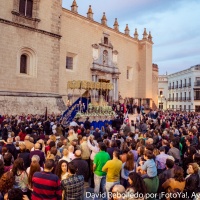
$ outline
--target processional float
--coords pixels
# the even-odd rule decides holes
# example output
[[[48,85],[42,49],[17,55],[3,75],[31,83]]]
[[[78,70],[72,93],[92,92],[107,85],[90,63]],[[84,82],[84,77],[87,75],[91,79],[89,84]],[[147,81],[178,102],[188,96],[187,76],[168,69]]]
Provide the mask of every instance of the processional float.
[[[79,91],[81,101],[82,103],[82,90],[84,90],[88,91],[87,96],[87,114],[89,115],[93,113],[95,115],[99,114],[98,113],[110,115],[112,111],[112,107],[107,105],[107,102],[104,102],[103,99],[100,99],[98,104],[96,101],[96,93],[97,91],[100,92],[100,96],[102,97],[102,92],[105,91],[106,97],[105,95],[105,99],[108,99],[109,91],[113,90],[113,84],[111,83],[102,82],[84,81],[78,80],[74,80],[72,81],[68,81],[67,86],[68,89],[72,90],[72,100],[74,103],[74,93],[77,88]],[[94,102],[89,104],[88,104],[89,102],[89,97],[91,97],[91,102]],[[82,115],[80,110],[80,112],[76,114],[78,115]],[[90,94],[91,91],[91,96]]]

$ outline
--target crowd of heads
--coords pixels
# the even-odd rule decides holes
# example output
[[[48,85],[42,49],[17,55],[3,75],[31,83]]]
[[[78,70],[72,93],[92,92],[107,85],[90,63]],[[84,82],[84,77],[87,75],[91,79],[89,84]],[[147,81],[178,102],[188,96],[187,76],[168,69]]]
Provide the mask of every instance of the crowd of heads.
[[[144,114],[138,114],[134,120],[130,120],[124,119],[125,115],[114,118],[111,125],[106,124],[102,129],[91,127],[89,117],[83,125],[77,121],[78,126],[63,126],[61,116],[52,114],[47,117],[42,115],[1,116],[1,125],[0,130],[2,138],[0,148],[0,192],[2,197],[5,196],[9,199],[24,199],[26,194],[30,199],[34,185],[33,178],[35,174],[46,170],[56,175],[61,182],[70,176],[76,174],[84,176],[84,181],[89,182],[91,187],[95,187],[92,167],[95,155],[102,151],[108,153],[111,159],[118,159],[123,163],[121,171],[119,175],[120,179],[119,183],[113,185],[109,190],[113,193],[117,191],[122,194],[123,193],[137,192],[144,195],[151,192],[157,193],[157,195],[162,192],[170,193],[187,192],[190,200],[191,192],[200,193],[200,179],[199,175],[200,157],[200,117],[199,113],[193,113],[177,111],[154,111],[150,110]],[[86,167],[78,166],[79,160],[83,160],[87,163]],[[159,181],[151,189],[150,184],[155,183],[155,179]],[[171,183],[181,183],[175,186]]]

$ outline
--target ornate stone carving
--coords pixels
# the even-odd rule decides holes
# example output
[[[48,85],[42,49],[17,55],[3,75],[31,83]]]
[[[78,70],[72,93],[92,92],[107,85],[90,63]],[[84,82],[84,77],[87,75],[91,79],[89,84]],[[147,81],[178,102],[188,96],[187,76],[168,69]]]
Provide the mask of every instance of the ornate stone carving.
[[[96,49],[99,49],[99,45],[97,44],[92,44],[92,47]]]

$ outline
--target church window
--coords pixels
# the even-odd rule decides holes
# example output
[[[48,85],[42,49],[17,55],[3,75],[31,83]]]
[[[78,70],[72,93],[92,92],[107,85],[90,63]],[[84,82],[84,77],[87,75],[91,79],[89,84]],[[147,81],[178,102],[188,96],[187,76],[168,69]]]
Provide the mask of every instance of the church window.
[[[104,44],[108,45],[108,37],[104,37]]]
[[[37,77],[37,57],[35,51],[33,49],[26,47],[24,47],[20,49],[17,56],[17,75],[21,77]]]
[[[66,69],[73,69],[73,57],[66,57]]]
[[[20,73],[27,74],[27,55],[23,54],[22,56],[21,54],[20,63]]]
[[[32,17],[33,2],[33,0],[20,0],[19,7],[19,13],[23,15],[28,17]]]

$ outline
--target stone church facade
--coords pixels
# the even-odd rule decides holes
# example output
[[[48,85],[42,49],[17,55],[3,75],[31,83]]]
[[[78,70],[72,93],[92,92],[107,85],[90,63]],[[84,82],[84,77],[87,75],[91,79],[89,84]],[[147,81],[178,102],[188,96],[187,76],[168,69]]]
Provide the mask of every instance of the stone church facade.
[[[107,20],[104,12],[100,23],[93,20],[93,14],[91,6],[90,6],[86,17],[78,14],[78,6],[74,0],[70,10],[62,8],[62,0],[8,0],[0,2],[0,33],[1,33],[0,46],[0,114],[35,113],[44,113],[46,106],[49,112],[61,112],[65,110],[65,106],[68,99],[72,102],[72,91],[67,88],[67,81],[78,80],[99,81],[108,82],[113,84],[113,89],[109,94],[109,101],[119,101],[119,93],[122,98],[136,98],[148,103],[151,107],[153,102],[157,102],[157,88],[153,88],[157,85],[158,68],[152,65],[152,46],[153,44],[151,34],[148,35],[145,28],[142,39],[140,40],[136,29],[133,36],[130,36],[128,25],[125,28],[125,33],[119,32],[117,19],[115,20],[113,28],[107,26]],[[74,90],[73,95],[76,98],[85,91]],[[97,91],[96,95],[98,99]]]

